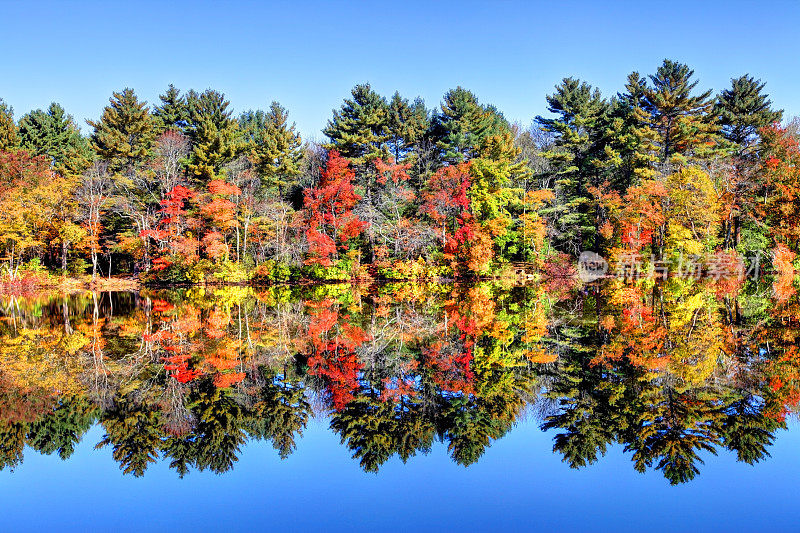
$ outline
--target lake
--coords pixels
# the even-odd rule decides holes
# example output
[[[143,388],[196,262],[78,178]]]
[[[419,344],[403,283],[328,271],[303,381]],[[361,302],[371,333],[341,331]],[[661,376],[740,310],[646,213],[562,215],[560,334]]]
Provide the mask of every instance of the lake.
[[[111,293],[49,294],[0,300],[0,492],[3,530],[279,529],[284,530],[486,530],[631,531],[654,530],[740,531],[796,529],[794,487],[800,473],[800,434],[795,419],[800,392],[799,309],[797,294],[753,281],[670,279],[577,284],[565,279],[519,286],[490,282],[450,285],[416,284],[185,288]]]

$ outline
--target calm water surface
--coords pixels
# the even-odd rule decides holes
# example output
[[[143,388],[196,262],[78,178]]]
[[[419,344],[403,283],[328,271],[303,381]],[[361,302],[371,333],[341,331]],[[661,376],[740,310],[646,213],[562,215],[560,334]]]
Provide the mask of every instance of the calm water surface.
[[[2,299],[0,367],[0,530],[278,529],[297,530],[532,530],[796,530],[797,481],[800,477],[800,434],[794,421],[800,390],[796,294],[776,294],[769,285],[734,285],[717,281],[674,280],[576,287],[563,283],[510,288],[488,283],[466,286],[393,285],[373,287],[338,285],[260,290],[238,287]]]

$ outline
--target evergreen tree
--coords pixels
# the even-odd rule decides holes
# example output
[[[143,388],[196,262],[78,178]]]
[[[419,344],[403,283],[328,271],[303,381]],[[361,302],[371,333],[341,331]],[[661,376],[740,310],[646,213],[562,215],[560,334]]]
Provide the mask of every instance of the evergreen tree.
[[[547,214],[552,218],[556,233],[554,237],[555,244],[564,250],[577,254],[589,244],[593,244],[597,228],[590,213],[591,198],[587,187],[597,183],[598,169],[595,163],[600,149],[597,144],[600,128],[608,111],[608,102],[602,98],[600,91],[577,79],[565,78],[552,95],[547,96],[548,110],[558,116],[552,119],[537,117],[537,121],[544,130],[555,135],[555,143],[545,154],[555,169],[555,181],[552,186],[555,196],[555,202]]]
[[[0,151],[8,151],[19,146],[19,138],[17,132],[17,128],[13,116],[13,108],[7,105],[1,97],[0,100]]]
[[[84,397],[63,397],[53,410],[30,425],[27,436],[27,444],[41,453],[50,454],[57,452],[62,461],[69,458],[74,452],[76,446],[95,421],[97,417],[97,407]]]
[[[20,146],[33,155],[43,155],[51,158],[54,170],[62,174],[77,175],[88,167],[93,157],[89,142],[81,134],[71,115],[67,114],[62,106],[56,103],[51,103],[46,112],[40,109],[31,112],[20,118],[19,129]]]
[[[162,413],[157,409],[136,404],[129,397],[120,395],[116,398],[114,407],[102,414],[100,422],[105,432],[100,442],[96,446],[96,450],[111,445],[113,459],[117,461],[125,474],[132,474],[136,477],[143,476],[148,466],[156,461],[162,446],[163,424]]]
[[[333,117],[322,132],[331,140],[325,148],[335,150],[357,167],[362,167],[367,163],[377,158],[385,158],[388,153],[387,142],[390,138],[389,125],[389,107],[385,99],[373,90],[369,84],[355,85],[351,92],[352,98],[346,99],[340,109],[333,111]]]
[[[187,168],[201,183],[213,180],[221,173],[223,166],[234,158],[239,151],[238,124],[232,117],[232,113],[228,108],[230,103],[222,93],[209,89],[200,94],[191,90],[187,96],[190,122],[188,133],[193,145]]]
[[[657,70],[655,74],[650,76],[651,85],[644,89],[644,110],[649,115],[645,119],[646,128],[641,133],[643,141],[652,140],[660,163],[685,163],[688,158],[701,159],[711,156],[720,147],[719,138],[716,134],[718,128],[711,112],[713,105],[711,89],[696,95],[692,94],[699,81],[692,81],[693,72],[687,65],[665,59],[663,63]]]
[[[108,162],[110,171],[131,175],[144,161],[149,155],[155,132],[153,120],[146,102],[140,101],[132,89],[126,88],[121,92],[114,92],[99,121],[86,121],[95,129],[92,138],[92,146],[100,157]]]
[[[600,142],[604,153],[599,154],[598,166],[604,171],[604,177],[614,189],[623,193],[629,186],[636,185],[643,179],[651,179],[656,175],[653,166],[656,159],[654,146],[651,141],[651,136],[645,134],[643,128],[648,127],[643,124],[648,116],[644,110],[645,100],[646,80],[640,76],[638,72],[633,72],[628,77],[624,93],[618,95],[610,102],[608,114],[602,128],[602,138]]]
[[[189,118],[189,112],[186,99],[174,85],[170,84],[165,94],[159,96],[161,104],[154,107],[153,112],[154,123],[157,134],[169,130],[183,131],[187,127]]]
[[[400,162],[411,155],[429,127],[428,113],[423,101],[418,98],[412,103],[400,96],[399,92],[395,92],[389,104],[388,123],[390,150],[396,162]]]
[[[264,186],[269,187],[277,187],[280,195],[291,182],[295,180],[300,173],[300,165],[302,158],[302,140],[293,123],[289,124],[287,110],[277,102],[272,102],[270,109],[263,117],[263,124],[264,132],[256,141],[253,149],[256,168]]]
[[[783,114],[783,110],[772,110],[769,95],[762,92],[765,86],[760,80],[756,80],[747,74],[737,78],[733,78],[731,88],[725,90],[718,96],[715,111],[718,116],[722,135],[736,145],[740,154],[748,150],[755,142],[760,128],[781,121]]]
[[[440,112],[436,113],[431,126],[432,134],[441,153],[442,160],[453,165],[468,160],[477,155],[478,148],[491,130],[494,117],[490,114],[480,105],[476,96],[471,92],[459,86],[455,89],[448,91],[444,96]]]

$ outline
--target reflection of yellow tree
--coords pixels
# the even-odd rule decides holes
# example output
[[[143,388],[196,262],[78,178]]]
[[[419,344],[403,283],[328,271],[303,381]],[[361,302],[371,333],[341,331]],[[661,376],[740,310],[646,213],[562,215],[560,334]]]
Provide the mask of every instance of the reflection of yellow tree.
[[[632,284],[615,283],[610,285],[608,300],[611,306],[600,324],[611,333],[610,341],[599,351],[597,361],[625,359],[654,371],[665,371],[686,386],[702,384],[711,377],[717,367],[718,359],[732,353],[732,340],[722,321],[722,303],[717,298],[714,284],[699,283],[694,280],[672,278],[661,285],[654,286],[648,282]]]
[[[77,393],[82,389],[81,376],[84,369],[77,354],[80,349],[92,340],[78,333],[66,336],[59,330],[52,330],[44,327],[34,328],[23,327],[18,329],[16,335],[5,336],[0,343],[0,371],[5,381],[22,390],[46,390],[53,394]]]

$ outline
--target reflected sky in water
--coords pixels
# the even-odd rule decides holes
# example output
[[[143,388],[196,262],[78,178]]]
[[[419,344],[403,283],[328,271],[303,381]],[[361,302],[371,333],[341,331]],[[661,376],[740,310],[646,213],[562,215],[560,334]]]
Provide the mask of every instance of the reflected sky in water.
[[[91,430],[70,460],[30,453],[15,473],[0,472],[0,496],[5,513],[2,530],[38,531],[54,526],[72,531],[103,530],[134,531],[149,528],[160,530],[215,529],[298,530],[321,528],[332,531],[386,530],[512,530],[607,531],[676,530],[711,531],[796,531],[795,513],[786,511],[800,501],[795,489],[800,475],[800,433],[793,423],[771,449],[772,458],[753,468],[726,454],[709,461],[693,483],[672,487],[657,475],[641,475],[630,469],[630,460],[615,446],[601,462],[581,470],[570,470],[552,451],[552,436],[541,432],[535,423],[524,422],[490,448],[478,463],[465,468],[451,462],[444,446],[436,445],[429,455],[416,457],[405,465],[397,459],[390,460],[378,475],[362,472],[323,421],[311,421],[295,453],[282,462],[268,444],[248,443],[235,469],[223,475],[193,472],[181,480],[162,462],[151,467],[143,478],[123,477],[107,450],[92,450],[102,433],[96,428]]]

